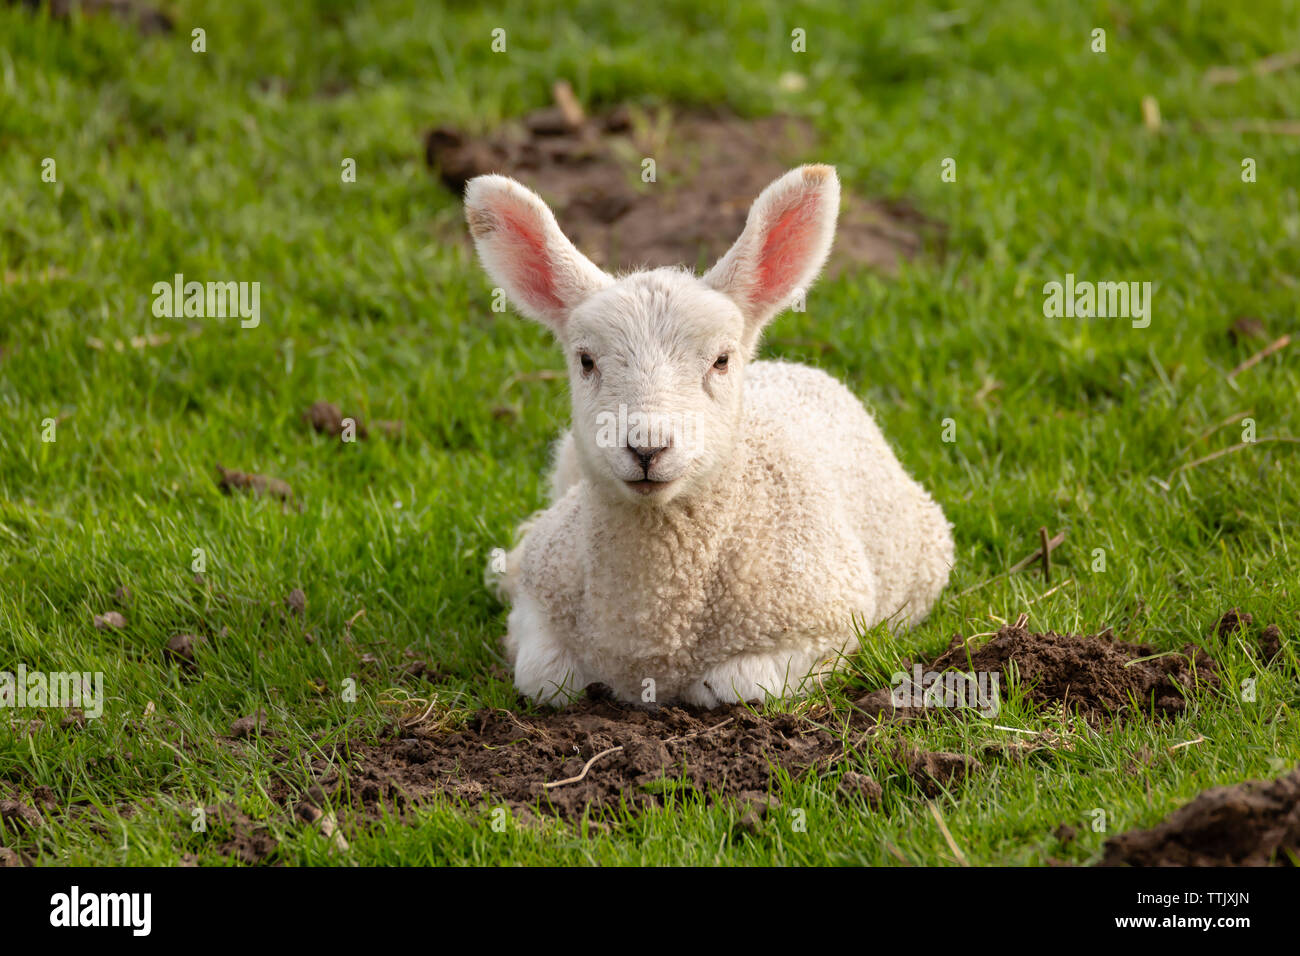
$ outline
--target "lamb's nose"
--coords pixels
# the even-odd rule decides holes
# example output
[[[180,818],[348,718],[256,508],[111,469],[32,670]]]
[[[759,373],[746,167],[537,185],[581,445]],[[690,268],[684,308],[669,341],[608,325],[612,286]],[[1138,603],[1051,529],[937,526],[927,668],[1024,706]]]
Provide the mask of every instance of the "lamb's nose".
[[[669,446],[651,447],[635,447],[629,446],[628,450],[637,460],[643,472],[647,475],[655,460]]]

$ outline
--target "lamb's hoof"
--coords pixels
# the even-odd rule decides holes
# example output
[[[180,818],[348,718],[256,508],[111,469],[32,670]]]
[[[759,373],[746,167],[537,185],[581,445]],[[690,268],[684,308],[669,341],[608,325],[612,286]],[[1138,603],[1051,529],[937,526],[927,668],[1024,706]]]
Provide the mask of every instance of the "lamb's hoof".
[[[655,702],[647,702],[635,700],[629,701],[621,700],[608,685],[602,682],[592,682],[583,689],[587,700],[594,702],[608,702],[625,709],[656,713],[660,710],[660,705]]]

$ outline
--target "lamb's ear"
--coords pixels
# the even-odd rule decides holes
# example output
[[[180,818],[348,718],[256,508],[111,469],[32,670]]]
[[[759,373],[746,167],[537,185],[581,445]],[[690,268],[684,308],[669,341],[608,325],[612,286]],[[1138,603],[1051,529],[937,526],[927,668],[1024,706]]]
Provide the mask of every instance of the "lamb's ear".
[[[827,165],[807,165],[790,171],[766,187],[751,207],[742,235],[705,276],[702,281],[733,299],[745,316],[749,335],[755,335],[771,318],[790,305],[797,290],[807,290],[820,271],[832,246],[840,200],[840,185],[834,168]]]
[[[465,216],[482,264],[492,281],[502,288],[520,311],[560,332],[571,310],[593,293],[614,280],[582,255],[561,231],[550,209],[537,195],[513,179],[498,175],[482,175],[469,180],[465,194]]]

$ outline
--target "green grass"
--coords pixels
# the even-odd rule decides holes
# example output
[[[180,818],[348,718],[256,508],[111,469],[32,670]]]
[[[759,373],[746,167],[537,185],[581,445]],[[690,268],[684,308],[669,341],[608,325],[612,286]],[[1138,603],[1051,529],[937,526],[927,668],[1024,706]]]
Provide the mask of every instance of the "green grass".
[[[1300,626],[1300,445],[1262,440],[1299,436],[1297,345],[1230,380],[1227,373],[1265,342],[1232,343],[1225,331],[1237,316],[1259,316],[1273,337],[1300,331],[1300,136],[1233,132],[1233,120],[1282,120],[1300,99],[1300,68],[1207,87],[1205,70],[1300,47],[1300,6],[1284,2],[896,5],[755,2],[712,12],[681,1],[651,15],[614,3],[178,3],[174,35],[147,38],[105,16],[60,23],[0,4],[0,586],[0,669],[103,671],[110,703],[83,731],[60,730],[58,713],[11,713],[0,727],[0,790],[47,788],[75,809],[30,832],[0,826],[0,841],[43,863],[222,863],[220,826],[191,834],[189,807],[232,802],[281,836],[276,863],[951,863],[954,857],[923,797],[892,787],[878,812],[837,797],[835,776],[783,782],[783,807],[752,837],[732,838],[734,810],[689,799],[610,828],[486,826],[490,807],[431,806],[403,821],[349,830],[346,858],[271,802],[272,741],[238,747],[221,740],[232,720],[264,707],[279,745],[311,753],[313,738],[373,732],[393,689],[466,707],[516,705],[497,645],[506,615],[481,584],[486,558],[544,498],[547,449],[568,412],[563,381],[513,378],[561,364],[539,326],[491,311],[488,282],[455,241],[460,205],[423,166],[422,131],[441,122],[481,129],[547,101],[552,79],[569,76],[584,102],[725,102],[746,114],[782,110],[808,115],[825,137],[819,154],[860,194],[907,198],[948,227],[943,246],[888,277],[859,273],[818,285],[806,311],[779,318],[772,336],[826,342],[832,349],[765,348],[828,369],[870,404],[905,465],[932,490],[957,528],[958,562],[943,604],[887,661],[1028,613],[1035,629],[1116,632],[1167,650],[1201,639],[1231,678],[1174,722],[1137,721],[1024,762],[996,764],[936,804],[966,858],[975,864],[1097,860],[1107,833],[1152,823],[1205,787],[1274,775],[1300,758],[1299,686],[1280,669],[1262,671],[1241,641],[1205,637],[1220,612],[1237,604],[1294,639]],[[1072,271],[1079,279],[1152,281],[1153,321],[1045,319],[1041,286]],[[260,282],[262,323],[153,317],[151,287],[175,275]],[[321,397],[368,418],[404,420],[404,438],[344,445],[305,430],[299,413]],[[287,479],[303,506],[221,495],[213,482],[216,463]],[[918,745],[967,751],[1009,736],[985,723],[936,721],[905,730]],[[1050,597],[1037,575],[992,579],[1035,548],[1039,526],[1068,530]],[[160,653],[171,634],[222,632],[200,654],[201,679],[188,679]],[[92,627],[120,584],[136,595],[120,633]],[[1053,717],[1011,703],[998,722],[1033,729],[1056,727]],[[1239,443],[1246,411],[1262,441],[1179,473],[1179,466]],[[402,673],[408,648],[441,668],[437,687]],[[303,622],[276,610],[293,586],[309,597]],[[1163,126],[1144,128],[1142,97],[1158,99]],[[192,549],[205,550],[206,585],[193,582]],[[1082,832],[1064,848],[1050,834],[1064,821]],[[802,94],[779,88],[787,70],[807,76]],[[340,183],[342,158],[356,158],[357,183]],[[1089,51],[1092,28],[1107,30],[1107,53]],[[790,52],[793,28],[807,30],[807,53]],[[166,334],[167,343],[134,349],[131,337]],[[194,26],[206,29],[207,53],[190,52]],[[41,182],[42,158],[57,160],[57,183]],[[495,27],[507,29],[507,53],[490,52]],[[957,159],[957,182],[940,180],[943,158]],[[1241,181],[1242,158],[1257,161],[1257,183]],[[41,441],[46,418],[59,419],[56,443]],[[340,694],[349,675],[358,677],[354,704]],[[1255,702],[1235,690],[1253,676]]]

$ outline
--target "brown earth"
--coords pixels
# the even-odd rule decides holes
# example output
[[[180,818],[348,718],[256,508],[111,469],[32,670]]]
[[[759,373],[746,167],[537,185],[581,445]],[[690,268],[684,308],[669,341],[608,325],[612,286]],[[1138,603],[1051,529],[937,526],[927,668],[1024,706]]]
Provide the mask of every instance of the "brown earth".
[[[229,803],[205,808],[206,823],[213,839],[220,839],[217,848],[222,855],[233,858],[250,865],[262,863],[273,857],[279,847],[279,843],[264,822],[257,821]]]
[[[1149,646],[1115,640],[1109,629],[1097,635],[1034,634],[1022,627],[1006,626],[983,645],[968,650],[960,636],[955,636],[946,651],[925,667],[929,670],[956,670],[966,672],[996,671],[1002,674],[1001,692],[1005,695],[1013,667],[1030,700],[1038,704],[1060,703],[1067,711],[1081,714],[1093,723],[1139,711],[1161,716],[1174,716],[1186,711],[1188,695],[1198,683],[1215,689],[1220,685],[1214,661],[1200,648],[1189,643],[1179,652],[1161,654]]]
[[[287,781],[297,778],[304,752],[267,727],[260,712],[235,722],[228,745],[245,747],[244,738],[260,733],[264,745],[278,746],[284,774],[271,795],[295,816],[317,824],[342,847],[347,846],[325,809],[334,806],[353,821],[377,818],[384,808],[400,812],[437,796],[512,809],[525,822],[535,813],[573,820],[588,812],[595,821],[666,804],[674,794],[697,793],[710,802],[740,803],[738,832],[754,832],[780,803],[771,793],[774,774],[831,773],[840,798],[860,804],[865,812],[881,807],[892,792],[931,797],[958,786],[990,762],[1069,745],[1048,731],[1008,747],[985,747],[976,754],[919,751],[900,736],[901,722],[932,716],[962,720],[962,712],[946,708],[893,708],[888,687],[863,694],[854,705],[833,710],[822,704],[802,714],[761,715],[739,704],[708,711],[674,707],[648,709],[616,703],[596,684],[585,699],[559,711],[481,710],[450,730],[446,716],[412,726],[395,723],[389,735],[318,747],[310,766],[314,782],[303,795]],[[1217,687],[1214,662],[1197,647],[1148,660],[1152,649],[1100,636],[1036,634],[1012,625],[967,652],[959,637],[923,670],[997,671],[1006,676],[1014,665],[1033,702],[1045,707],[1066,707],[1097,721],[1172,716],[1187,707],[1182,694],[1196,685]],[[214,814],[231,829],[215,831],[222,852],[250,863],[273,858],[277,843],[269,828],[228,808]],[[1280,835],[1266,829],[1259,853],[1295,837],[1281,808],[1294,795],[1295,780],[1248,801],[1242,820],[1282,820]],[[15,795],[0,806],[8,831],[39,824],[38,801]],[[1128,834],[1111,842],[1140,855],[1144,845]]]
[[[925,708],[893,709],[888,688],[867,693],[847,712],[814,711],[818,719],[793,715],[762,716],[739,704],[708,711],[674,707],[650,710],[616,704],[593,685],[588,697],[562,710],[531,714],[497,710],[479,710],[458,730],[397,729],[391,739],[351,742],[330,760],[318,759],[312,766],[324,791],[337,794],[344,784],[337,766],[350,767],[347,802],[371,816],[381,805],[399,809],[438,794],[477,803],[489,799],[518,809],[537,806],[567,819],[592,811],[635,810],[664,803],[665,778],[682,779],[708,799],[750,799],[769,790],[776,767],[795,777],[811,769],[829,770],[854,753],[866,760],[871,776],[852,770],[841,781],[840,792],[877,805],[886,788],[901,786],[931,797],[983,767],[975,755],[916,751],[893,734],[894,722],[923,716]],[[1034,702],[1073,709],[1094,720],[1181,713],[1195,678],[1217,687],[1213,661],[1197,648],[1124,666],[1152,649],[1099,636],[1037,634],[1009,626],[967,656],[958,639],[926,669],[1010,671],[1013,661]],[[1018,756],[1054,743],[1049,736],[1004,752],[983,751],[981,757]]]
[[[460,194],[469,178],[486,173],[505,173],[535,190],[550,204],[567,236],[598,265],[608,269],[681,265],[703,270],[721,256],[742,231],[750,205],[765,186],[799,162],[834,160],[817,152],[817,135],[808,121],[786,115],[744,119],[720,110],[645,110],[625,105],[588,118],[566,93],[564,107],[538,110],[482,139],[443,125],[426,134],[426,160],[450,190]],[[903,202],[869,200],[846,191],[828,271],[833,275],[856,265],[893,273],[900,260],[917,255],[928,235],[942,233],[937,224]],[[643,160],[655,160],[655,182],[642,182]],[[468,243],[468,231],[461,229],[459,238]]]
[[[164,660],[176,663],[186,670],[192,672],[197,670],[194,649],[196,645],[206,643],[206,638],[200,635],[182,633],[171,636],[163,650]]]
[[[500,710],[480,710],[459,730],[426,735],[412,729],[390,740],[352,743],[338,753],[353,770],[348,781],[352,800],[370,815],[383,806],[400,809],[437,793],[475,803],[485,799],[521,810],[537,804],[563,818],[579,817],[589,807],[597,816],[625,805],[629,812],[664,803],[666,786],[655,782],[680,776],[709,800],[736,799],[749,804],[769,789],[774,765],[796,776],[814,766],[829,770],[848,755],[844,741],[807,718],[788,715],[763,717],[738,704],[709,711],[674,707],[651,710],[622,706],[597,695],[556,712],[529,715]],[[919,752],[891,742],[877,757],[881,769],[933,796],[981,765],[965,755]],[[857,711],[848,720],[853,748],[862,750],[878,729],[875,719]],[[338,771],[323,759],[314,764],[324,791],[335,792],[342,783]],[[873,790],[860,773],[852,785],[865,795]]]
[[[1254,647],[1257,654],[1266,666],[1284,667],[1289,663],[1284,652],[1291,642],[1276,623],[1263,627],[1255,638]],[[1215,625],[1213,635],[1217,635],[1220,639],[1228,639],[1234,637],[1249,638],[1257,626],[1253,615],[1234,607],[1223,614]]]
[[[283,480],[258,474],[241,472],[233,469],[226,469],[218,464],[216,468],[218,473],[218,486],[223,493],[230,494],[236,491],[243,491],[257,496],[266,495],[288,503],[294,498],[291,487]]]
[[[1275,624],[1271,624],[1264,629],[1259,638],[1258,647],[1260,654],[1266,663],[1270,664],[1281,655],[1283,646],[1285,640],[1279,627]]]
[[[313,427],[314,431],[336,437],[343,434],[345,416],[337,405],[323,400],[316,402],[302,414],[302,419]],[[351,416],[355,426],[356,437],[363,439],[368,437],[368,430],[363,422],[355,416]]]
[[[120,630],[126,626],[126,620],[120,612],[114,611],[108,611],[102,615],[96,614],[92,616],[92,623],[96,630]]]
[[[1254,781],[1208,789],[1153,828],[1126,832],[1107,841],[1101,866],[1295,866],[1300,860],[1300,768],[1273,781]]]

